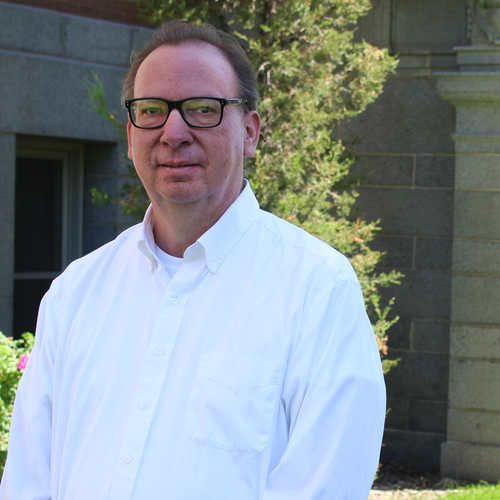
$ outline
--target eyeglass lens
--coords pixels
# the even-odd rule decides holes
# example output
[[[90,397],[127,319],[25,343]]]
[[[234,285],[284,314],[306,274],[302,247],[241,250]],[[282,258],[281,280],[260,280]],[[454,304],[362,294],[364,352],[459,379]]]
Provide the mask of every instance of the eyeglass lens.
[[[200,99],[188,99],[181,104],[181,113],[188,124],[193,126],[202,127],[210,127],[216,125],[220,122],[222,109],[221,103],[215,99],[205,98]],[[131,103],[131,111],[134,123],[138,126],[145,128],[153,128],[162,126],[167,120],[169,113],[169,107],[167,103],[161,100],[151,99],[141,99]]]

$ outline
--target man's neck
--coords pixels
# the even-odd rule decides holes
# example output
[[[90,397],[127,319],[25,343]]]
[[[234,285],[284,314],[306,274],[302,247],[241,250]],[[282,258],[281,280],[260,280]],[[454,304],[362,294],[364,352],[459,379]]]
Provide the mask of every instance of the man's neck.
[[[191,245],[216,222],[203,221],[198,218],[192,217],[187,213],[183,217],[177,210],[175,214],[169,213],[167,217],[163,212],[155,211],[153,206],[155,222],[153,231],[156,245],[168,254],[177,257],[183,257],[185,250]]]
[[[185,250],[216,223],[237,197],[243,189],[244,184],[243,182],[241,190],[234,199],[229,199],[225,203],[217,205],[216,209],[211,209],[198,203],[170,203],[159,206],[153,202],[154,227],[153,232],[156,245],[168,254],[177,257],[183,257]]]

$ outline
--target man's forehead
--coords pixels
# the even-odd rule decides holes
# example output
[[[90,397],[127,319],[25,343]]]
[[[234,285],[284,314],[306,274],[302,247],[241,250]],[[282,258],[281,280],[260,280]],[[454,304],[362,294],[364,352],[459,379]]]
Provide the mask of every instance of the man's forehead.
[[[175,58],[186,59],[186,62],[193,60],[199,60],[200,65],[207,66],[213,64],[217,66],[221,65],[226,66],[232,70],[233,69],[230,62],[222,50],[215,46],[206,42],[197,40],[186,40],[179,43],[162,45],[153,51],[146,57],[141,66],[149,59],[154,59],[163,60],[164,64],[167,64]]]
[[[153,76],[160,80],[166,85],[182,84],[196,88],[210,87],[210,85],[217,85],[232,91],[238,89],[237,77],[231,64],[224,53],[217,47],[205,42],[193,40],[188,40],[178,44],[166,44],[159,47],[146,57],[138,70],[135,85],[141,87],[151,82]]]

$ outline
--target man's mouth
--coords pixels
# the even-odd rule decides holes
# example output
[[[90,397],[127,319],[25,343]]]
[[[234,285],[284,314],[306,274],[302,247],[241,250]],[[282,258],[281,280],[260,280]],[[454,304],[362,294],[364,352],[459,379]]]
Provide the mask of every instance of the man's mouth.
[[[158,166],[164,167],[175,168],[189,167],[198,166],[198,164],[194,163],[182,163],[178,164],[170,163],[163,163]]]

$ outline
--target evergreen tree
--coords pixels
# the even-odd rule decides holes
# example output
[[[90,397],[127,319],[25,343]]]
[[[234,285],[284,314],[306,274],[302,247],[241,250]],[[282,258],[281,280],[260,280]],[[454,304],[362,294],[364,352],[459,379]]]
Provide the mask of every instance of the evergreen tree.
[[[262,208],[305,229],[345,254],[351,261],[359,277],[382,357],[386,354],[387,330],[397,319],[387,320],[392,301],[382,307],[379,288],[398,282],[397,272],[381,273],[375,270],[383,255],[371,249],[370,244],[379,229],[378,222],[369,223],[356,214],[357,183],[349,174],[354,158],[338,138],[341,122],[362,112],[381,93],[386,75],[395,69],[396,61],[388,53],[363,41],[354,43],[354,34],[359,17],[365,15],[371,7],[370,0],[143,0],[136,0],[143,17],[156,27],[169,20],[182,19],[195,23],[208,22],[236,36],[240,41],[257,71],[259,90],[262,99],[259,108],[263,123],[258,151],[255,158],[247,163],[246,173]],[[119,197],[126,213],[142,215],[146,197],[142,188],[132,181],[124,186]],[[117,127],[122,127],[105,106],[103,89],[98,83],[89,86],[94,108]],[[94,190],[94,199],[99,202],[110,202],[108,195]],[[396,362],[383,359],[384,370],[388,371]]]

